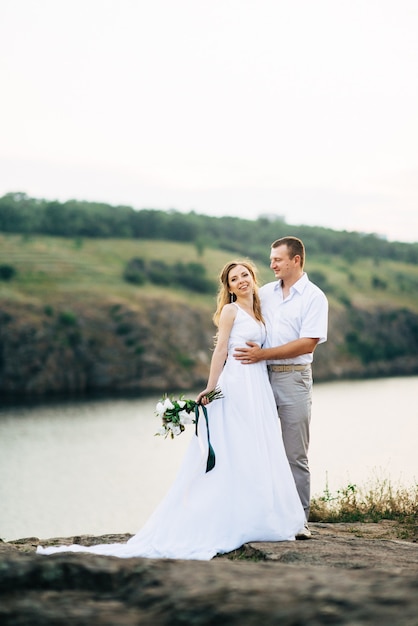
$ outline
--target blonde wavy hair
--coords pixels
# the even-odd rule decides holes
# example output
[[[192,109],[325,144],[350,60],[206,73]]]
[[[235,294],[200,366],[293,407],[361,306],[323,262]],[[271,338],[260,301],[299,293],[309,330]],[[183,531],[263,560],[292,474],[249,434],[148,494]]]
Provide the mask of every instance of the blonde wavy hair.
[[[264,323],[264,320],[261,311],[261,306],[258,291],[258,286],[257,271],[255,265],[251,262],[247,260],[236,260],[228,263],[224,266],[219,276],[219,288],[217,296],[217,308],[213,316],[213,321],[216,326],[218,326],[221,312],[225,305],[231,302],[231,294],[230,294],[228,281],[230,271],[237,266],[240,265],[246,268],[252,276],[254,283],[254,288],[253,311],[256,319]],[[232,301],[237,300],[234,295]]]

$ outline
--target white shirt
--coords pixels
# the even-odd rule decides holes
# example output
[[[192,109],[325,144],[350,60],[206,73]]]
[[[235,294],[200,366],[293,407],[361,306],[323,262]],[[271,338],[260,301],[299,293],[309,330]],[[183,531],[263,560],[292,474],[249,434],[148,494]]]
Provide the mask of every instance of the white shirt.
[[[265,285],[259,290],[261,303],[262,313],[266,323],[267,335],[266,341],[263,347],[268,348],[276,347],[301,338],[319,338],[319,343],[325,342],[327,338],[328,314],[328,302],[324,293],[308,279],[308,275],[304,273],[302,277],[290,288],[290,292],[287,298],[283,300],[282,281],[278,280]],[[313,353],[307,353],[291,359],[286,359],[266,361],[271,364],[310,364],[313,360]]]

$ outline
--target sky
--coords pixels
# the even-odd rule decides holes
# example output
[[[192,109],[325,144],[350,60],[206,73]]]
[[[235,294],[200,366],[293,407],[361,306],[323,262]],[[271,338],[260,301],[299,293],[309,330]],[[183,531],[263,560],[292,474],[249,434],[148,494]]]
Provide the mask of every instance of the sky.
[[[289,225],[305,224],[377,234],[390,240],[418,242],[418,3],[414,0],[0,0],[0,195],[17,190],[33,197],[64,201],[71,198],[144,208],[190,210],[214,216],[233,215],[253,219],[265,214],[281,215]]]

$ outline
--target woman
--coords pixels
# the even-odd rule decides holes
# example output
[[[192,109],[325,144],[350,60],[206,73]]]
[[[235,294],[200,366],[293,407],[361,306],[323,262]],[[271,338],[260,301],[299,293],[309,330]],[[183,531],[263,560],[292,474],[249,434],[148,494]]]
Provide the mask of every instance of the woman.
[[[265,361],[244,367],[232,356],[235,347],[245,345],[246,340],[262,344],[265,339],[265,327],[261,313],[255,270],[249,261],[235,261],[227,264],[221,272],[217,306],[214,318],[218,331],[206,388],[195,399],[207,405],[211,443],[216,455],[216,466],[206,473],[206,453],[202,451],[205,428],[200,429],[199,437],[193,437],[180,470],[170,490],[142,529],[125,544],[106,544],[88,548],[76,545],[56,548],[38,548],[39,553],[77,551],[125,557],[175,558],[209,560],[217,554],[229,552],[250,541],[272,541],[293,540],[304,524],[304,513],[285,454],[275,402],[268,378]],[[221,387],[223,397],[208,405],[207,394],[216,387]]]

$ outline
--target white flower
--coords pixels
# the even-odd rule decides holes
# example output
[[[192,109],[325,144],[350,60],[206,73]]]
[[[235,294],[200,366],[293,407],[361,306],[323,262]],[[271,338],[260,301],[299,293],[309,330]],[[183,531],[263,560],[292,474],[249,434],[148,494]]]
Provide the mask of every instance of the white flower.
[[[177,426],[172,426],[172,428],[171,429],[174,436],[177,436],[181,434],[181,430],[179,426],[175,425]]]
[[[158,417],[162,418],[165,412],[165,408],[162,402],[160,401],[159,401],[156,406],[156,413]]]
[[[186,404],[186,402],[182,400],[178,400],[177,403],[180,408],[183,409]]]
[[[170,399],[167,397],[164,401],[163,405],[165,409],[174,409],[174,406]]]
[[[165,427],[160,427],[157,432],[156,434],[162,436],[166,435],[166,431],[167,432]]]
[[[178,415],[180,423],[184,425],[190,424],[193,423],[193,416],[185,411],[181,411]]]

